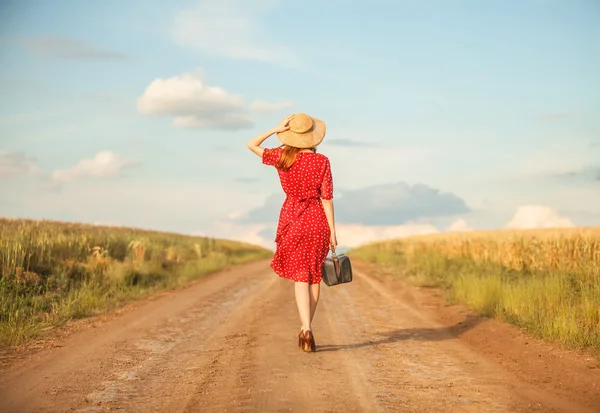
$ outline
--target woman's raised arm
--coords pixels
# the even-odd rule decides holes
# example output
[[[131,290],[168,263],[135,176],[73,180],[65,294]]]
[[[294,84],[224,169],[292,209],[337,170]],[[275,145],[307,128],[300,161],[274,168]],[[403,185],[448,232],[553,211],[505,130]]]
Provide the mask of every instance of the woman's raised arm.
[[[289,115],[284,118],[279,125],[255,137],[249,141],[246,145],[250,150],[260,157],[262,157],[264,150],[260,145],[269,137],[273,134],[283,132],[289,129],[289,123],[291,119],[293,119],[294,115]]]

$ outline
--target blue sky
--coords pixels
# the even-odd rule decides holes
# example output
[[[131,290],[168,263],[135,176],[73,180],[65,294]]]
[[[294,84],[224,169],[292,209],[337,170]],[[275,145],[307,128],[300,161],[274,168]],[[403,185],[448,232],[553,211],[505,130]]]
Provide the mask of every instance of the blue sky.
[[[275,172],[245,148],[245,141],[278,123],[287,113],[304,112],[327,121],[328,133],[319,151],[331,158],[340,244],[350,247],[376,239],[450,230],[586,225],[600,225],[600,6],[597,1],[318,1],[291,2],[282,0],[140,1],[8,1],[0,3],[0,215],[124,225],[239,239],[271,247],[282,195]],[[265,145],[279,144],[273,136]]]

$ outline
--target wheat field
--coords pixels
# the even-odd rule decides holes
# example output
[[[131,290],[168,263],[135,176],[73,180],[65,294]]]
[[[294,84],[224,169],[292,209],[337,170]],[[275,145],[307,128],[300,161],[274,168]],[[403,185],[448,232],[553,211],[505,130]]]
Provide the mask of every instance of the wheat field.
[[[200,276],[219,270],[231,265],[269,256],[269,250],[239,242],[127,228],[107,227],[72,223],[10,219],[0,219],[0,346],[10,346],[26,343],[43,331],[56,327],[71,319],[85,317],[162,289],[174,288]]]
[[[369,244],[350,251],[348,255],[376,264],[388,272],[421,286],[440,286],[446,288],[451,302],[460,303],[485,316],[500,318],[521,327],[533,335],[554,341],[570,348],[589,349],[600,355],[600,227],[583,228],[528,230],[504,230],[426,235]]]

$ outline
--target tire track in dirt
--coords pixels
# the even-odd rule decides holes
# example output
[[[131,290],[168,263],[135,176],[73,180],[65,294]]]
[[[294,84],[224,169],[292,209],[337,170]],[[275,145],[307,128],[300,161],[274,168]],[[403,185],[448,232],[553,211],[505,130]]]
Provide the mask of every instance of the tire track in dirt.
[[[0,412],[54,412],[73,411],[88,413],[117,409],[126,412],[261,412],[265,411],[364,412],[588,412],[592,410],[539,389],[520,380],[504,368],[467,347],[445,327],[435,322],[418,304],[400,299],[400,291],[388,291],[389,285],[358,271],[354,283],[333,287],[322,286],[322,298],[315,321],[314,330],[318,351],[308,355],[296,347],[299,324],[291,281],[277,278],[264,261],[235,268],[206,278],[185,289],[164,294],[100,326],[77,333],[65,340],[61,348],[45,350],[0,372]]]

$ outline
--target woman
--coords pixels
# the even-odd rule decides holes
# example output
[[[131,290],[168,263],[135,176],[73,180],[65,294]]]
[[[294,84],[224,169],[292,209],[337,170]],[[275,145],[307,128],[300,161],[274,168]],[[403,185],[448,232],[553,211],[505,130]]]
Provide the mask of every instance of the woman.
[[[275,241],[276,251],[270,265],[280,277],[295,281],[295,297],[302,325],[298,339],[298,345],[305,351],[315,351],[316,347],[312,328],[312,324],[319,297],[321,276],[321,267],[326,258],[330,247],[333,251],[337,245],[334,220],[333,197],[333,184],[329,160],[326,156],[316,153],[316,148],[323,140],[326,130],[325,122],[301,113],[285,117],[278,126],[254,138],[246,144],[249,149],[262,158],[263,164],[276,166],[281,184],[286,196],[280,212]],[[272,149],[261,147],[262,142],[275,133],[283,145]]]

